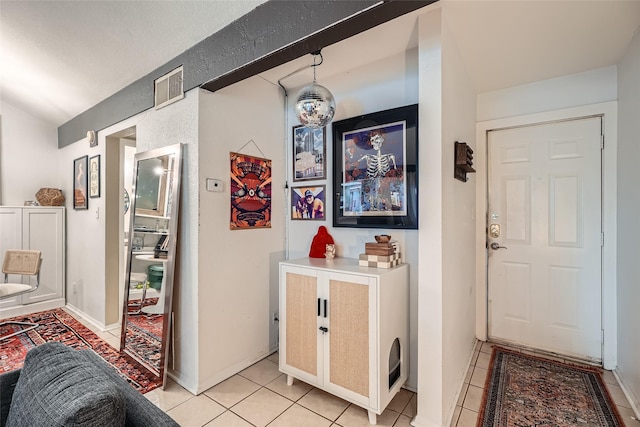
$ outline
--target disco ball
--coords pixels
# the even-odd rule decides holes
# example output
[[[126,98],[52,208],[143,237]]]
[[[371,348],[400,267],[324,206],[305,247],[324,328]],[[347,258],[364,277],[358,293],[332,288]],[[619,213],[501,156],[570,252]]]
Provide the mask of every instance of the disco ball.
[[[321,128],[330,123],[334,115],[336,106],[334,98],[330,91],[324,87],[318,84],[315,81],[311,84],[306,86],[299,91],[296,97],[295,111],[299,121],[302,125],[311,128]]]

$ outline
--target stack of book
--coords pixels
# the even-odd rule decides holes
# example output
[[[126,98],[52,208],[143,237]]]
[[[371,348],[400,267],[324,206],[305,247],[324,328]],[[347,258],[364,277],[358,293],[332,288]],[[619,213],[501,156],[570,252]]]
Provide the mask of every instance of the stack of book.
[[[159,239],[157,244],[155,248],[154,249],[154,258],[165,259],[167,259],[168,251],[169,238],[168,235],[162,235]]]
[[[390,242],[379,243],[377,242],[365,243],[365,253],[359,255],[359,265],[363,266],[381,268],[391,268],[401,263],[401,259],[400,255],[399,246],[397,241],[388,241]]]

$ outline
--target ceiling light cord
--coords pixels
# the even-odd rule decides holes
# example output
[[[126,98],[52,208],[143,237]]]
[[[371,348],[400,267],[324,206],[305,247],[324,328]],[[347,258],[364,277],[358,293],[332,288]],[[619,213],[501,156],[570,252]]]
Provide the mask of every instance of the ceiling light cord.
[[[313,65],[310,67],[313,67],[313,81],[315,84],[316,80],[316,67],[317,67],[323,63],[323,58],[322,54],[320,50],[317,51],[312,53],[313,57]],[[316,65],[316,60],[317,56],[320,56],[320,62]]]

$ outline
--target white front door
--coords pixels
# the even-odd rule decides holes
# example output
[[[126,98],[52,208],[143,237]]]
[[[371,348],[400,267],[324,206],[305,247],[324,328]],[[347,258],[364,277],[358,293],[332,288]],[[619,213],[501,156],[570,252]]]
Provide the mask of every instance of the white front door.
[[[488,258],[489,338],[590,360],[601,361],[601,240],[601,117],[588,118],[491,131],[488,138],[489,190],[487,228]]]

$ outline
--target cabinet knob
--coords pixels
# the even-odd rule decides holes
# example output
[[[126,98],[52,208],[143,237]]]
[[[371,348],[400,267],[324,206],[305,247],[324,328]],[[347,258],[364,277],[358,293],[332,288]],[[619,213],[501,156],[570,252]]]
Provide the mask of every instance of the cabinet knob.
[[[318,329],[324,333],[328,332],[328,328],[323,326],[322,326]]]

